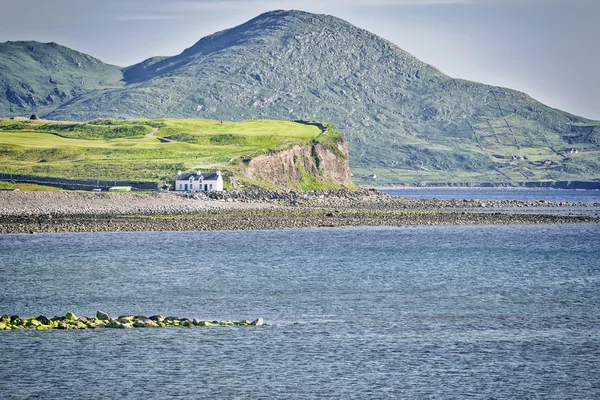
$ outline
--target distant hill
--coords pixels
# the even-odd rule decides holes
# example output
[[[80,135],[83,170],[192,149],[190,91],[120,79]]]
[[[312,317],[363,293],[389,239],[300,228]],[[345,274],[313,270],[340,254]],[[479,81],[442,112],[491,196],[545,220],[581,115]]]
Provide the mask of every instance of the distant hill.
[[[6,42],[0,44],[0,116],[22,115],[28,113],[36,113],[43,114],[48,113],[76,98],[93,90],[122,87],[124,85],[122,72],[120,67],[109,65],[86,54],[81,53],[55,43],[21,42]]]
[[[155,118],[164,117],[238,120],[255,119],[296,119],[330,121],[347,137],[355,182],[366,184],[468,184],[489,182],[499,184],[545,181],[600,180],[600,123],[550,108],[517,91],[451,78],[385,40],[335,17],[296,11],[274,11],[259,16],[240,26],[208,36],[175,57],[155,57],[121,71],[92,59],[85,82],[94,82],[86,87],[76,73],[81,71],[76,62],[64,63],[63,88],[58,91],[72,95],[69,99],[48,104],[24,102],[26,92],[19,92],[18,98],[27,111],[36,111],[54,119],[87,120],[98,118]],[[34,91],[44,94],[55,89],[47,77],[41,78],[52,63],[37,63],[35,76],[15,78],[2,72],[2,78],[37,85]],[[13,114],[23,113],[8,92],[1,105],[11,100]],[[377,175],[377,180],[366,179],[371,174]]]

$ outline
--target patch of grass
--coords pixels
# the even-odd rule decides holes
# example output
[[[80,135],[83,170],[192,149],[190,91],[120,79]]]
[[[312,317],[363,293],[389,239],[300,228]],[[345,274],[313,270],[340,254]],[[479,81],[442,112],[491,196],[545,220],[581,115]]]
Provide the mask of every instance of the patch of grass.
[[[15,184],[11,183],[13,182],[0,181],[0,189],[7,190],[13,189],[15,188]]]
[[[56,187],[42,185],[32,184],[23,183],[19,183],[15,185],[15,188],[24,191],[33,191],[54,192],[63,191],[63,189]]]
[[[211,136],[209,140],[211,144],[216,145],[242,145],[246,143],[246,139],[243,135],[223,134],[218,134],[220,135]]]
[[[182,133],[177,133],[169,136],[166,138],[177,142],[192,143],[196,143],[197,141],[197,136],[194,135],[186,132],[180,132]]]
[[[322,133],[313,140],[314,143],[318,143],[324,146],[328,150],[334,154],[339,158],[346,157],[339,149],[338,145],[344,141],[344,136],[340,133],[336,131],[332,124],[326,124],[326,131]]]
[[[63,191],[63,189],[57,187],[25,183],[15,183],[4,181],[0,181],[0,190],[14,190],[16,189],[24,191],[41,191],[50,192]]]
[[[116,126],[131,125],[142,125],[149,126],[155,128],[160,128],[166,126],[166,124],[162,122],[158,122],[154,120],[148,119],[125,120],[103,119],[98,119],[91,121],[87,122],[87,124],[92,125]]]
[[[299,182],[299,188],[304,191],[320,190],[329,189],[342,189],[344,186],[322,178],[313,174],[304,173],[301,178]]]
[[[141,137],[151,132],[154,128],[143,121],[117,121],[107,120],[93,121],[89,123],[47,121],[33,120],[12,120],[0,119],[0,131],[8,132],[15,131],[31,132],[50,133],[66,138],[83,139],[103,139],[107,140],[119,138],[130,138]]]
[[[300,181],[296,182],[290,179],[288,182],[288,187],[298,189],[305,191],[319,190],[330,189],[339,189],[343,188],[343,186],[326,179],[319,175],[314,174],[307,171],[302,163],[296,163],[297,167],[301,175]]]
[[[32,191],[54,192],[63,191],[63,189],[57,187],[25,183],[16,183],[1,181],[0,184],[0,189],[11,190]]]

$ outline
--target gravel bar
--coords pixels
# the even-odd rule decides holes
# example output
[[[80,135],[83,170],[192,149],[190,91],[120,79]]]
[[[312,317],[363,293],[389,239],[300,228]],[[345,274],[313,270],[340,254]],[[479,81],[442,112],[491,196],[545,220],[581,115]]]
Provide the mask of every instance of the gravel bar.
[[[411,199],[393,197],[373,190],[336,190],[313,192],[255,190],[250,191],[183,194],[169,193],[140,194],[68,192],[32,192],[8,191],[0,192],[0,233],[84,232],[137,231],[244,230],[316,227],[367,226],[389,226],[481,224],[587,223],[599,223],[600,217],[589,215],[567,215],[558,212],[559,208],[598,206],[569,203],[461,200]],[[501,208],[510,208],[511,212],[502,212]],[[555,206],[557,213],[551,212]]]

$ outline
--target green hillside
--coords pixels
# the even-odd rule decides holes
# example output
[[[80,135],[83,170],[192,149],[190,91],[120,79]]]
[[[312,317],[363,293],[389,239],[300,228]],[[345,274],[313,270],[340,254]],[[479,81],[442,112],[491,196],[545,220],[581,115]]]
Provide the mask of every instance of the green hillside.
[[[84,121],[99,118],[204,118],[220,120],[291,119],[331,121],[347,138],[355,183],[372,185],[397,184],[480,183],[515,184],[534,181],[600,181],[600,123],[547,107],[521,92],[452,78],[417,59],[386,40],[335,17],[295,11],[274,11],[262,15],[242,25],[204,38],[177,56],[153,58],[121,70],[123,82],[78,92],[71,102],[58,104],[46,117],[53,119]],[[375,173],[378,180],[365,179]]]
[[[32,121],[24,119],[0,119],[0,173],[26,174],[76,179],[159,181],[172,178],[178,170],[202,169],[209,170],[221,169],[227,174],[235,174],[241,162],[240,156],[250,156],[280,149],[295,143],[307,144],[314,140],[324,140],[335,131],[323,136],[318,126],[286,121],[252,121],[232,122],[209,120],[142,119],[125,121],[99,120],[83,123],[47,121]]]

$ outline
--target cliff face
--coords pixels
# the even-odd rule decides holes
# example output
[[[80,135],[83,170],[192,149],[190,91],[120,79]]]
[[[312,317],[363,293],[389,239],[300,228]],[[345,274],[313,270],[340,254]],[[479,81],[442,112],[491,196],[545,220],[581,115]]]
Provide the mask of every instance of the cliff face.
[[[267,183],[276,186],[296,187],[307,190],[327,187],[342,186],[347,187],[351,185],[351,174],[349,164],[348,147],[345,140],[341,140],[329,146],[316,142],[304,145],[295,145],[288,149],[258,156],[250,160],[242,173],[245,177],[255,181]]]

